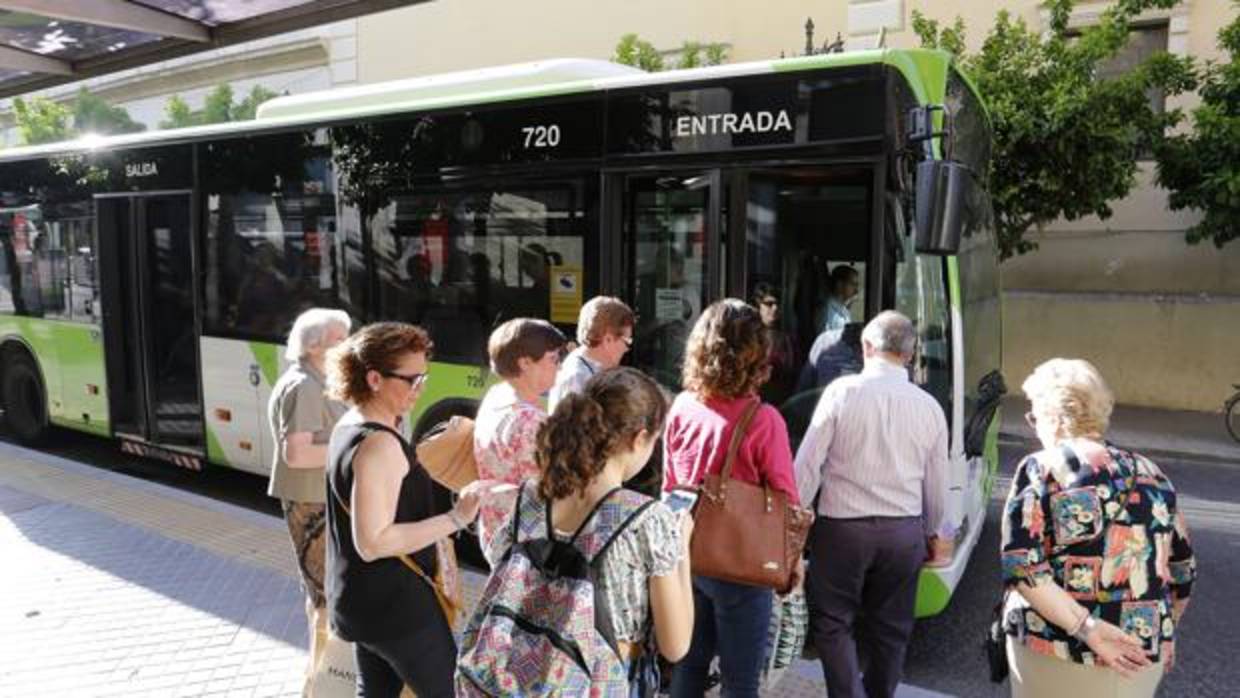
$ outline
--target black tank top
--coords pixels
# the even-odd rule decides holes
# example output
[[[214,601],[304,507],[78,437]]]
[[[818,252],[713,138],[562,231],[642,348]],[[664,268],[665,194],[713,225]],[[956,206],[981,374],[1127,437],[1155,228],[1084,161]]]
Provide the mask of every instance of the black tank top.
[[[374,641],[393,638],[411,632],[414,627],[425,624],[428,614],[441,612],[431,587],[394,556],[366,563],[357,552],[352,536],[351,519],[342,506],[350,498],[354,479],[353,458],[361,443],[374,432],[385,431],[399,439],[410,469],[402,482],[395,517],[395,523],[417,522],[434,515],[433,482],[414,457],[412,449],[396,431],[377,423],[340,423],[333,431],[329,444],[327,509],[326,596],[333,629],[343,639],[350,641]],[[432,545],[412,555],[413,560],[432,578],[436,572],[436,548]]]

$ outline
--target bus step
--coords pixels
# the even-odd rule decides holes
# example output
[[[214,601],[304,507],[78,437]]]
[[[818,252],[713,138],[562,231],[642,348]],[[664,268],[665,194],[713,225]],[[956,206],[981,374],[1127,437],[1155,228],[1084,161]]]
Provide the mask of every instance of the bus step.
[[[195,471],[202,471],[203,460],[201,456],[188,454],[139,441],[121,439],[120,444],[121,451],[132,455],[164,461],[180,467]]]

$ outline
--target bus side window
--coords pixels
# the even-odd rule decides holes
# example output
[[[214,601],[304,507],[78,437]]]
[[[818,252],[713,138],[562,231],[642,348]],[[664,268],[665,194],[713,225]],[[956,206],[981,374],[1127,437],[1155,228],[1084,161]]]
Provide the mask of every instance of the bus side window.
[[[488,187],[417,192],[396,195],[370,220],[379,284],[378,316],[420,324],[432,335],[438,360],[478,365],[486,364],[486,347],[490,332],[502,321],[517,317],[543,318],[563,326],[575,324],[580,305],[571,302],[575,296],[568,293],[568,304],[553,303],[553,275],[562,283],[577,283],[584,296],[590,289],[585,277],[584,242],[587,229],[582,193],[575,184],[567,183],[503,190]]]

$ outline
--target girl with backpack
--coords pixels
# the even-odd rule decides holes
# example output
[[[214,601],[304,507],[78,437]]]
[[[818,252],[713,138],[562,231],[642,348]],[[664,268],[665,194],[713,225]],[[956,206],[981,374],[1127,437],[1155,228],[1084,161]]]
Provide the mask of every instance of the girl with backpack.
[[[656,651],[670,661],[678,661],[688,649],[693,627],[693,604],[688,549],[693,519],[674,513],[661,502],[621,486],[647,463],[660,434],[668,407],[655,381],[635,369],[619,368],[602,371],[587,382],[583,392],[566,396],[537,434],[539,477],[519,485],[516,504],[484,550],[493,570],[474,615],[464,633],[456,678],[457,696],[542,695],[653,696],[658,688]]]

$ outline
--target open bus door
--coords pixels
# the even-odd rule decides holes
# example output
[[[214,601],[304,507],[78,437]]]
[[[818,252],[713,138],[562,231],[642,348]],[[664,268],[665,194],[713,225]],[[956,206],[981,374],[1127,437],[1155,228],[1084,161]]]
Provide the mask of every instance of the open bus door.
[[[199,361],[195,318],[191,195],[187,192],[142,194],[100,195],[96,199],[102,286],[101,290],[110,411],[114,431],[128,451],[173,461],[188,468],[200,469],[204,443]]]

